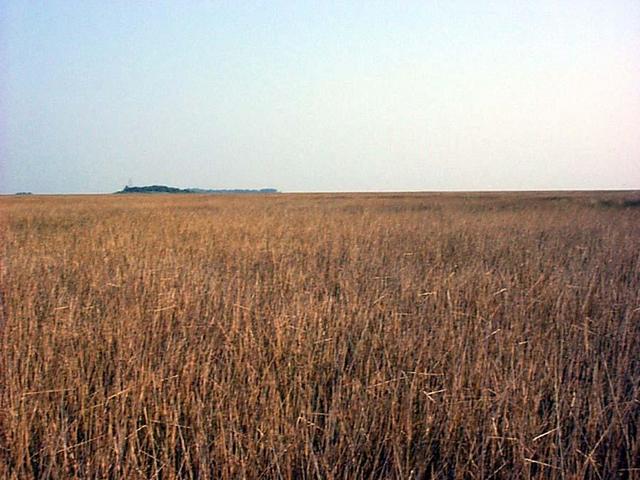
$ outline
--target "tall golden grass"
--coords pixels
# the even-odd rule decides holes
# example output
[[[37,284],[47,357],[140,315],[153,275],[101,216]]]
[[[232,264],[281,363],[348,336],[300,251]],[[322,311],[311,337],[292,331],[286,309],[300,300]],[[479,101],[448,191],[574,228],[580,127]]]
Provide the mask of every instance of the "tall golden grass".
[[[149,196],[5,197],[0,200],[4,221],[1,281],[0,478],[37,478],[285,478],[630,478],[640,476],[640,209],[619,195],[587,194],[400,195]]]

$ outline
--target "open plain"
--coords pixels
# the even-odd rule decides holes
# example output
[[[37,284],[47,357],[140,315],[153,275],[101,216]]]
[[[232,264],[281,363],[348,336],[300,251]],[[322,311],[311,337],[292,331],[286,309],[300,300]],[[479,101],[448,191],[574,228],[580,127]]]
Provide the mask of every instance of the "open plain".
[[[255,478],[631,478],[640,476],[640,208],[633,192],[583,193],[544,192],[465,194],[284,194],[257,196],[163,195],[0,197],[2,224],[0,410],[0,478]]]

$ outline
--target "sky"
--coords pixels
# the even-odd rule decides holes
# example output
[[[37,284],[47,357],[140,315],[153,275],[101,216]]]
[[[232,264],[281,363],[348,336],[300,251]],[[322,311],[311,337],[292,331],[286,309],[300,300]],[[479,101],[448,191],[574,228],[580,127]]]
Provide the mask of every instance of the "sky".
[[[0,192],[69,193],[112,192],[128,184],[210,188],[276,188],[282,191],[354,191],[640,189],[640,4],[637,0],[443,1],[188,1],[0,0]]]

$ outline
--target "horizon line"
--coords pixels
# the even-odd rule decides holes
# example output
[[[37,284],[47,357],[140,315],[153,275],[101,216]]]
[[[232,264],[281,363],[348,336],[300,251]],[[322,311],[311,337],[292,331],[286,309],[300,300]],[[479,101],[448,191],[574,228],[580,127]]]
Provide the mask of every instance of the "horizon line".
[[[409,194],[425,194],[470,193],[474,194],[491,193],[552,193],[556,192],[571,193],[607,193],[640,192],[640,187],[634,188],[568,188],[546,189],[480,189],[412,190],[277,190],[273,192],[262,192],[258,189],[223,188],[219,189],[208,189],[212,192],[147,192],[117,193],[120,195],[215,195],[217,191],[224,195],[256,195],[293,194]],[[0,196],[86,196],[113,195],[118,192],[61,192],[55,193],[23,190],[10,193],[0,192]],[[246,189],[246,193],[241,192]]]

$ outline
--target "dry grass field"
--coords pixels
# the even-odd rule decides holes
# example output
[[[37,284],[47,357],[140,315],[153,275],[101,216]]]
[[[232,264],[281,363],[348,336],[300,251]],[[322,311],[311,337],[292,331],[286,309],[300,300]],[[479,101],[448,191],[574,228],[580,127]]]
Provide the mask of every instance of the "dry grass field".
[[[0,197],[2,223],[0,402],[0,478],[164,478],[268,479],[453,478],[640,478],[640,209],[627,193],[539,193],[535,194],[468,194],[205,196],[194,195],[23,197]]]

